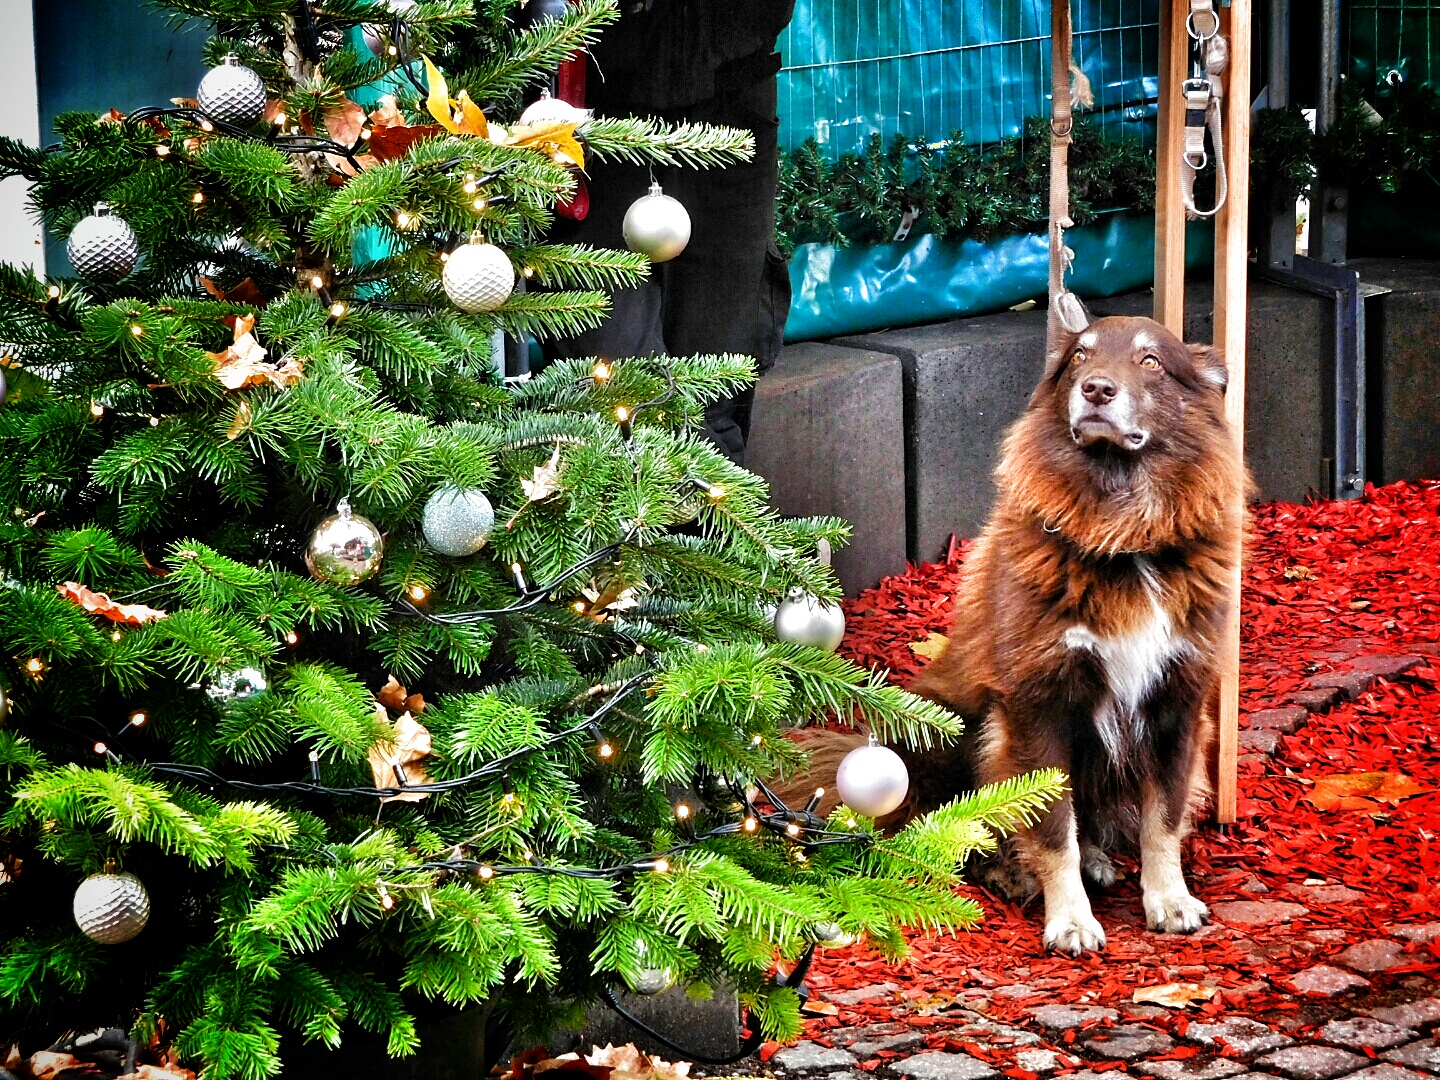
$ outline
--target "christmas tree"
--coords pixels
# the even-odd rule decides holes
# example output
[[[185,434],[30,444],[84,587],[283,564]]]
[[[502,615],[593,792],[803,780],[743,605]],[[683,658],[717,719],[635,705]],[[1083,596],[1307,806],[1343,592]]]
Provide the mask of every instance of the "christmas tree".
[[[645,278],[646,255],[545,243],[545,232],[592,158],[719,168],[748,155],[748,132],[589,115],[535,90],[616,18],[615,0],[576,0],[558,17],[516,24],[512,0],[169,0],[174,14],[214,25],[200,94],[128,114],[61,116],[58,146],[39,149],[0,139],[0,174],[31,180],[34,210],[68,247],[75,278],[0,266],[0,332],[9,397],[0,408],[0,562],[0,1039],[42,1046],[65,1030],[114,1024],[215,1078],[274,1076],[294,1044],[338,1045],[349,1030],[380,1032],[393,1056],[416,1052],[415,1002],[486,1003],[524,1038],[579,1018],[604,987],[733,987],[768,1038],[798,1033],[800,999],[779,971],[819,940],[863,938],[890,956],[905,952],[903,930],[969,927],[979,910],[953,889],[962,860],[1040,808],[1061,782],[1049,773],[972,794],[886,837],[856,808],[785,807],[764,782],[804,764],[785,730],[812,722],[864,723],[877,738],[923,748],[954,737],[960,720],[815,645],[778,638],[768,605],[824,622],[839,586],[816,552],[846,539],[838,519],[782,520],[767,507],[767,488],[696,434],[705,404],[752,379],[751,362],[737,355],[567,361],[511,386],[495,370],[495,335],[559,337],[596,324],[612,291]],[[388,92],[368,111],[355,101],[377,85]]]

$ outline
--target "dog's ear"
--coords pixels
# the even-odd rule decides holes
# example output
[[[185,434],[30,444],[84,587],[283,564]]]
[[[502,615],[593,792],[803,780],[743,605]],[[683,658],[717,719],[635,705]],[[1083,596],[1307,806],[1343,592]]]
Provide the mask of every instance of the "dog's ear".
[[[1213,387],[1223,394],[1228,386],[1228,367],[1220,350],[1211,345],[1186,345],[1197,373],[1206,384]]]

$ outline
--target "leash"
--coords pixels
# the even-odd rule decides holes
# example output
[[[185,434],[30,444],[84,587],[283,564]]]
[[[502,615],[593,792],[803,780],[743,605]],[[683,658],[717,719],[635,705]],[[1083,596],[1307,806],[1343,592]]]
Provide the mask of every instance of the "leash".
[[[1089,82],[1072,60],[1072,27],[1069,0],[1053,0],[1051,18],[1052,58],[1052,104],[1050,169],[1047,349],[1053,349],[1061,335],[1078,333],[1088,324],[1089,318],[1079,298],[1065,287],[1065,274],[1072,268],[1074,253],[1064,242],[1064,231],[1073,225],[1069,211],[1068,154],[1073,129],[1073,109],[1077,106],[1088,107],[1094,103]]]
[[[1222,125],[1223,84],[1220,77],[1228,65],[1228,42],[1220,33],[1220,19],[1212,0],[1190,0],[1191,11],[1186,21],[1186,30],[1191,42],[1191,74],[1182,84],[1181,93],[1185,103],[1181,173],[1181,196],[1187,215],[1192,220],[1213,218],[1224,205],[1228,192]],[[1203,211],[1195,206],[1194,187],[1197,174],[1207,166],[1213,154],[1216,171],[1216,200],[1213,208]],[[1210,135],[1211,153],[1206,152],[1206,133]]]

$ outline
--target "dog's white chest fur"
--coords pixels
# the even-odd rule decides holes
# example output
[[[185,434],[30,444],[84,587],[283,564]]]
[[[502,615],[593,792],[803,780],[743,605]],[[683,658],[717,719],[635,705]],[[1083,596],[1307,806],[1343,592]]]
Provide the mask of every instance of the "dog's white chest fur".
[[[1097,710],[1095,720],[1097,731],[1113,759],[1119,759],[1127,742],[1137,739],[1143,734],[1141,707],[1157,686],[1169,664],[1175,659],[1193,652],[1193,645],[1176,631],[1169,613],[1159,604],[1160,586],[1148,562],[1137,557],[1151,600],[1150,617],[1129,633],[1110,637],[1098,635],[1087,626],[1077,624],[1067,629],[1063,636],[1065,646],[1073,651],[1087,650],[1099,659],[1109,692]]]

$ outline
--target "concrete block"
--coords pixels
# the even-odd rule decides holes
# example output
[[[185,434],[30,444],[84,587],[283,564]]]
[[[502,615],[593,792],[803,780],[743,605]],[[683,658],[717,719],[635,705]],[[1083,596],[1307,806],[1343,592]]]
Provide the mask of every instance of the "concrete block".
[[[929,561],[942,555],[951,533],[974,537],[987,518],[994,498],[992,475],[1003,431],[1022,413],[1044,366],[1045,310],[1037,309],[1021,313],[1004,313],[842,339],[837,343],[893,355],[904,365],[905,469],[908,500],[907,537],[910,558]]]
[[[737,1053],[740,1046],[740,1018],[738,1002],[734,992],[717,990],[709,1000],[697,1001],[690,998],[683,987],[675,987],[658,995],[648,996],[625,994],[620,997],[622,1006],[650,1027],[690,1050],[706,1056],[717,1057]],[[551,1048],[560,1053],[574,1049],[587,1054],[593,1045],[634,1043],[641,1050],[671,1061],[683,1056],[653,1039],[601,1002],[589,1010],[585,1028],[577,1037],[572,1034],[558,1034],[552,1039]]]
[[[1373,483],[1388,483],[1396,480],[1430,478],[1440,474],[1440,262],[1411,259],[1356,259],[1349,263],[1365,282],[1390,288],[1392,293],[1375,298],[1367,305],[1367,472]]]
[[[883,576],[904,571],[906,558],[904,424],[901,363],[890,354],[823,343],[806,343],[785,347],[772,370],[758,382],[746,466],[770,481],[773,506],[787,516],[836,515],[849,521],[855,531],[851,544],[835,553],[833,563],[848,596],[875,585]]]

